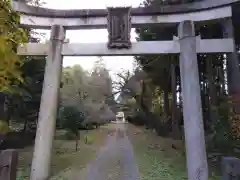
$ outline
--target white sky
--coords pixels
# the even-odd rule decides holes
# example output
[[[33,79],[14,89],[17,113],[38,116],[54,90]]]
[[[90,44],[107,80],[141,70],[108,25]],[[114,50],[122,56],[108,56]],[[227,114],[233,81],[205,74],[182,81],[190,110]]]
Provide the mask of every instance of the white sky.
[[[42,6],[55,9],[99,9],[109,7],[123,6],[127,6],[138,7],[143,0],[42,0],[47,3]],[[66,36],[70,41],[70,43],[88,43],[107,42],[107,29],[101,29],[99,30],[70,30],[66,32]],[[103,57],[106,67],[110,70],[110,74],[113,75],[121,70],[121,69],[130,70],[133,68],[133,57],[111,56],[113,57]],[[98,57],[64,57],[63,64],[64,67],[79,64],[86,70],[90,70],[93,66],[94,61],[98,59]],[[136,34],[132,28],[131,37],[132,41],[135,41]],[[49,31],[45,31],[41,30],[41,32],[46,32],[46,38],[49,39]]]

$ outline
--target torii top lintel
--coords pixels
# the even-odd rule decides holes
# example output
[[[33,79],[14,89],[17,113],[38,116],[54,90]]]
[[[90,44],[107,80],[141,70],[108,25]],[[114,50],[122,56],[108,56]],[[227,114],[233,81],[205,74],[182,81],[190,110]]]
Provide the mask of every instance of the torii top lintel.
[[[132,8],[131,13],[132,16],[143,16],[167,14],[176,14],[192,12],[200,11],[210,9],[226,6],[237,2],[240,2],[240,0],[201,0],[203,1],[199,1],[191,3],[175,5],[164,5],[160,7],[146,7]],[[28,15],[43,17],[62,18],[70,18],[93,17],[103,17],[107,16],[107,10],[105,9],[85,9],[65,10],[61,10],[44,8],[31,6],[25,5],[27,6],[23,6],[22,0],[13,0],[13,6],[15,10]]]
[[[232,4],[236,3],[240,3],[240,0],[202,0],[195,2],[186,4],[174,5],[163,5],[160,7],[147,7],[131,8],[130,17],[131,15],[131,23],[132,29],[143,25],[164,24],[175,24],[187,20],[198,22],[204,22],[226,18],[232,17]],[[108,9],[91,9],[61,10],[30,6],[25,3],[24,0],[13,0],[12,5],[14,10],[22,13],[22,16],[20,22],[23,26],[34,28],[49,29],[52,25],[57,24],[64,26],[64,28],[69,29],[93,29],[106,28],[108,23],[107,17],[108,15]]]

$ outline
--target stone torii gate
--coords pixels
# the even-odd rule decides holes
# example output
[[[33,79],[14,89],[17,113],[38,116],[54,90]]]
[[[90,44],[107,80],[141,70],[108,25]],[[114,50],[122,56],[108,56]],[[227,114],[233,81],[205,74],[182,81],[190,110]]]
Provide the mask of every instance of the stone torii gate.
[[[44,180],[48,179],[50,172],[51,154],[52,144],[55,127],[56,116],[62,61],[63,56],[106,56],[160,54],[180,54],[180,66],[183,97],[183,106],[185,137],[186,146],[188,177],[189,180],[208,180],[208,169],[204,136],[203,121],[200,94],[200,89],[198,73],[197,53],[226,53],[230,55],[228,60],[233,64],[233,71],[237,71],[237,59],[231,19],[232,15],[232,5],[240,0],[205,0],[188,4],[165,6],[150,8],[113,8],[93,10],[56,10],[30,6],[20,1],[13,1],[12,5],[15,10],[22,13],[20,22],[22,26],[33,28],[51,29],[51,40],[45,44],[29,43],[18,48],[18,55],[46,55],[47,59],[44,78],[44,82],[39,115],[37,132],[31,172],[31,180]],[[174,25],[178,24],[178,36],[168,41],[144,41],[130,43],[130,29],[135,27],[159,25]],[[69,29],[95,29],[98,28],[107,28],[109,32],[109,40],[108,44],[102,43],[89,44],[85,43],[69,44],[65,39],[65,31]],[[199,36],[195,36],[195,26],[199,26],[214,22],[219,22],[223,23],[225,31],[224,39],[201,39]]]

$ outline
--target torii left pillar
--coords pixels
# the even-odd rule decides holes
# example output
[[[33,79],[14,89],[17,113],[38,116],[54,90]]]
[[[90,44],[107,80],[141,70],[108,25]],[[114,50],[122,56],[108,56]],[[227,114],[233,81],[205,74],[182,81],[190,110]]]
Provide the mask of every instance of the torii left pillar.
[[[38,120],[38,124],[36,136],[35,143],[33,158],[32,162],[31,175],[30,180],[47,180],[50,175],[51,159],[53,138],[54,136],[56,123],[57,107],[58,102],[60,81],[62,65],[62,54],[61,56],[62,47],[65,37],[65,31],[63,27],[59,25],[53,25],[51,29],[51,37],[49,45],[49,53],[47,57],[45,70],[43,87],[40,107]]]

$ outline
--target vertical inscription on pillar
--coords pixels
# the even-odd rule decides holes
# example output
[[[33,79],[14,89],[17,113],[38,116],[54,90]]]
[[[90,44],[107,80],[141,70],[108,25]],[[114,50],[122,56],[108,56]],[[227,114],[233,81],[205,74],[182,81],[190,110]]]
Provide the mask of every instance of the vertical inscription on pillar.
[[[108,48],[112,49],[115,48],[117,49],[128,48],[126,49],[131,48],[130,34],[131,30],[131,16],[130,18],[131,8],[129,7],[118,7],[114,8],[110,7],[112,8],[108,8],[108,18],[107,16],[108,22],[108,28],[107,26],[108,32]]]

